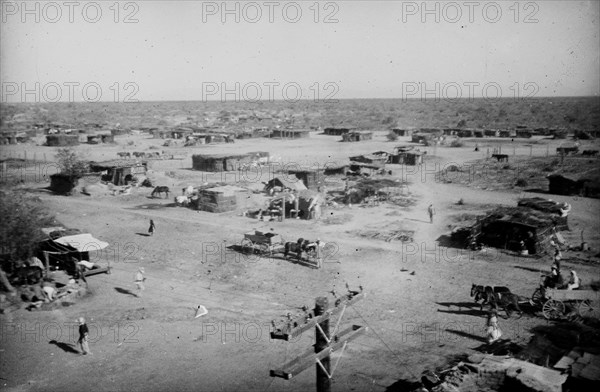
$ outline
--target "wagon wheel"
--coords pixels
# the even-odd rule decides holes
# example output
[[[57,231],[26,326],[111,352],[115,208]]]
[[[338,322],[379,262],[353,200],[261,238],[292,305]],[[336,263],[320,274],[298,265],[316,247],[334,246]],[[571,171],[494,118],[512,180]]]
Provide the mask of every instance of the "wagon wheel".
[[[240,245],[243,253],[252,253],[254,249],[254,244],[251,240],[247,239],[243,239]]]
[[[544,303],[542,310],[544,317],[549,320],[555,319],[559,319],[563,315],[565,310],[565,306],[563,302],[556,300],[550,299]]]
[[[600,301],[585,300],[579,303],[578,312],[581,317],[588,318],[593,318],[600,319]]]
[[[531,298],[530,303],[532,306],[538,306],[542,305],[544,298],[544,293],[542,288],[537,288],[534,292]]]

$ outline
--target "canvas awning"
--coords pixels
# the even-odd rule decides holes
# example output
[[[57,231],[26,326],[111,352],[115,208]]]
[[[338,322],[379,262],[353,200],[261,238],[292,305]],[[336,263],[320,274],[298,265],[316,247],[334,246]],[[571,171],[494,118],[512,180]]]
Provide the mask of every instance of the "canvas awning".
[[[56,239],[54,241],[62,245],[69,246],[75,249],[80,252],[86,252],[104,249],[110,245],[105,242],[95,238],[90,234],[79,234],[77,235],[67,236]]]

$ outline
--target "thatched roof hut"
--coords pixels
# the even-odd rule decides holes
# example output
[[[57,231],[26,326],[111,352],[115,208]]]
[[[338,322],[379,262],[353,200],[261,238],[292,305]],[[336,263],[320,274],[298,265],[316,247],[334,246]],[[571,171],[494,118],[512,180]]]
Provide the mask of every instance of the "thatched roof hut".
[[[354,132],[350,132],[342,135],[342,141],[345,142],[356,142],[368,140],[372,140],[373,134],[372,132],[360,132],[356,131]]]

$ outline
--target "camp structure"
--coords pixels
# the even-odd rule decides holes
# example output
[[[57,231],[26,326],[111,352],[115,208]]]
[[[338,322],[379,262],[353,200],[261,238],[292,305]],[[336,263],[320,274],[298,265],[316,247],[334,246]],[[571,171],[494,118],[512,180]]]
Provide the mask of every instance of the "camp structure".
[[[353,131],[342,135],[342,141],[345,142],[356,142],[368,140],[372,140],[373,134],[372,132],[365,132]]]
[[[538,254],[545,250],[550,249],[550,242],[554,232],[553,228],[558,227],[557,215],[527,207],[521,206],[517,207],[499,207],[480,220],[469,229],[471,241],[496,248],[523,252],[523,247],[531,254]]]
[[[94,135],[87,135],[87,143],[90,144],[109,143],[113,143],[114,141],[114,135],[110,134],[96,134]]]
[[[264,191],[271,195],[277,192],[282,192],[287,190],[294,191],[300,191],[307,190],[307,188],[302,180],[293,175],[283,176],[283,175],[274,178],[270,180],[265,184]]]
[[[551,174],[547,176],[549,183],[549,193],[561,195],[578,195],[586,197],[600,198],[600,169],[594,169],[584,173],[580,174],[576,176],[569,174],[557,172]]]
[[[101,172],[102,176],[101,179],[112,183],[115,185],[126,185],[133,180],[133,177],[137,175],[145,175],[147,171],[147,161],[138,161],[140,162],[133,161],[111,160],[113,161],[95,162],[90,162],[90,170],[95,173]]]
[[[197,197],[192,198],[192,206],[201,211],[205,211],[213,213],[220,213],[234,211],[239,207],[245,207],[245,201],[249,192],[244,188],[228,185],[199,189],[197,193]]]
[[[371,167],[376,169],[380,169],[385,168],[385,165],[388,159],[387,155],[365,154],[367,155],[362,155],[350,157],[350,161],[351,161],[350,165],[362,164],[362,166],[367,167]]]
[[[519,200],[517,204],[522,207],[528,207],[540,211],[548,213],[553,215],[556,222],[557,230],[569,230],[568,223],[568,214],[572,208],[567,202],[560,203],[552,200],[539,197],[533,197],[531,198],[524,198]]]
[[[267,152],[251,152],[240,154],[197,154],[192,156],[192,166],[194,170],[209,172],[213,172],[232,171],[243,170],[247,168],[251,165],[260,163],[264,161],[268,162],[270,154]]]
[[[296,129],[273,129],[270,136],[271,138],[290,139],[295,139],[306,138],[310,137],[310,130]]]
[[[482,132],[484,132],[484,136],[489,137],[498,137],[500,136],[500,132],[499,130],[487,129],[486,129]]]
[[[517,138],[531,138],[532,136],[532,131],[528,129],[516,129],[515,133]]]
[[[325,128],[323,133],[324,135],[337,136],[341,136],[350,132],[352,130],[349,128],[327,127],[329,128]]]
[[[389,158],[389,163],[397,164],[412,165],[419,165],[423,163],[423,156],[425,153],[418,150],[413,147],[415,146],[397,146],[394,148],[394,152]]]
[[[69,195],[77,185],[79,178],[75,176],[69,174],[63,173],[57,173],[50,175],[51,182],[49,188],[51,191],[58,194]]]
[[[291,169],[287,171],[288,175],[286,178],[290,179],[294,179],[294,176],[302,182],[306,188],[306,189],[317,190],[324,184],[324,180],[325,170],[322,168],[300,168],[296,169]]]
[[[271,135],[271,131],[270,129],[266,127],[261,127],[263,128],[254,128],[250,130],[244,129],[246,130],[236,131],[235,134],[235,138],[240,139],[248,139],[253,138],[270,137]]]
[[[74,146],[80,144],[79,137],[77,134],[72,135],[70,134],[54,134],[50,135],[46,135],[46,146],[59,146],[57,147],[66,146]]]
[[[81,233],[77,230],[73,231],[77,234],[72,234],[73,230],[70,231],[63,228],[43,228],[42,231],[48,235],[48,238],[39,244],[38,253],[38,258],[44,261],[47,272],[50,268],[63,270],[72,275],[76,274],[77,270],[77,264],[82,262],[90,269],[86,269],[85,276],[103,272],[109,272],[109,267],[102,267],[95,263],[90,262],[90,252],[96,252],[106,248],[110,244],[95,238],[90,233]]]
[[[397,128],[393,128],[392,131],[395,135],[400,136],[411,136],[413,131],[412,129]]]

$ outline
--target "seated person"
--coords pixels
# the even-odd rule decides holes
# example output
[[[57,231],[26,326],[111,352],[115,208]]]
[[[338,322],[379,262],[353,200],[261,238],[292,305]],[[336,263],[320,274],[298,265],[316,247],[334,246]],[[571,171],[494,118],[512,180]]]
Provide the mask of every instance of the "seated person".
[[[560,288],[563,286],[564,282],[562,276],[555,265],[554,264],[551,268],[551,274],[547,276],[545,280],[544,281],[544,287],[549,288]]]
[[[570,277],[569,282],[567,285],[567,290],[574,290],[579,288],[581,283],[580,278],[579,278],[574,270],[570,270]]]

